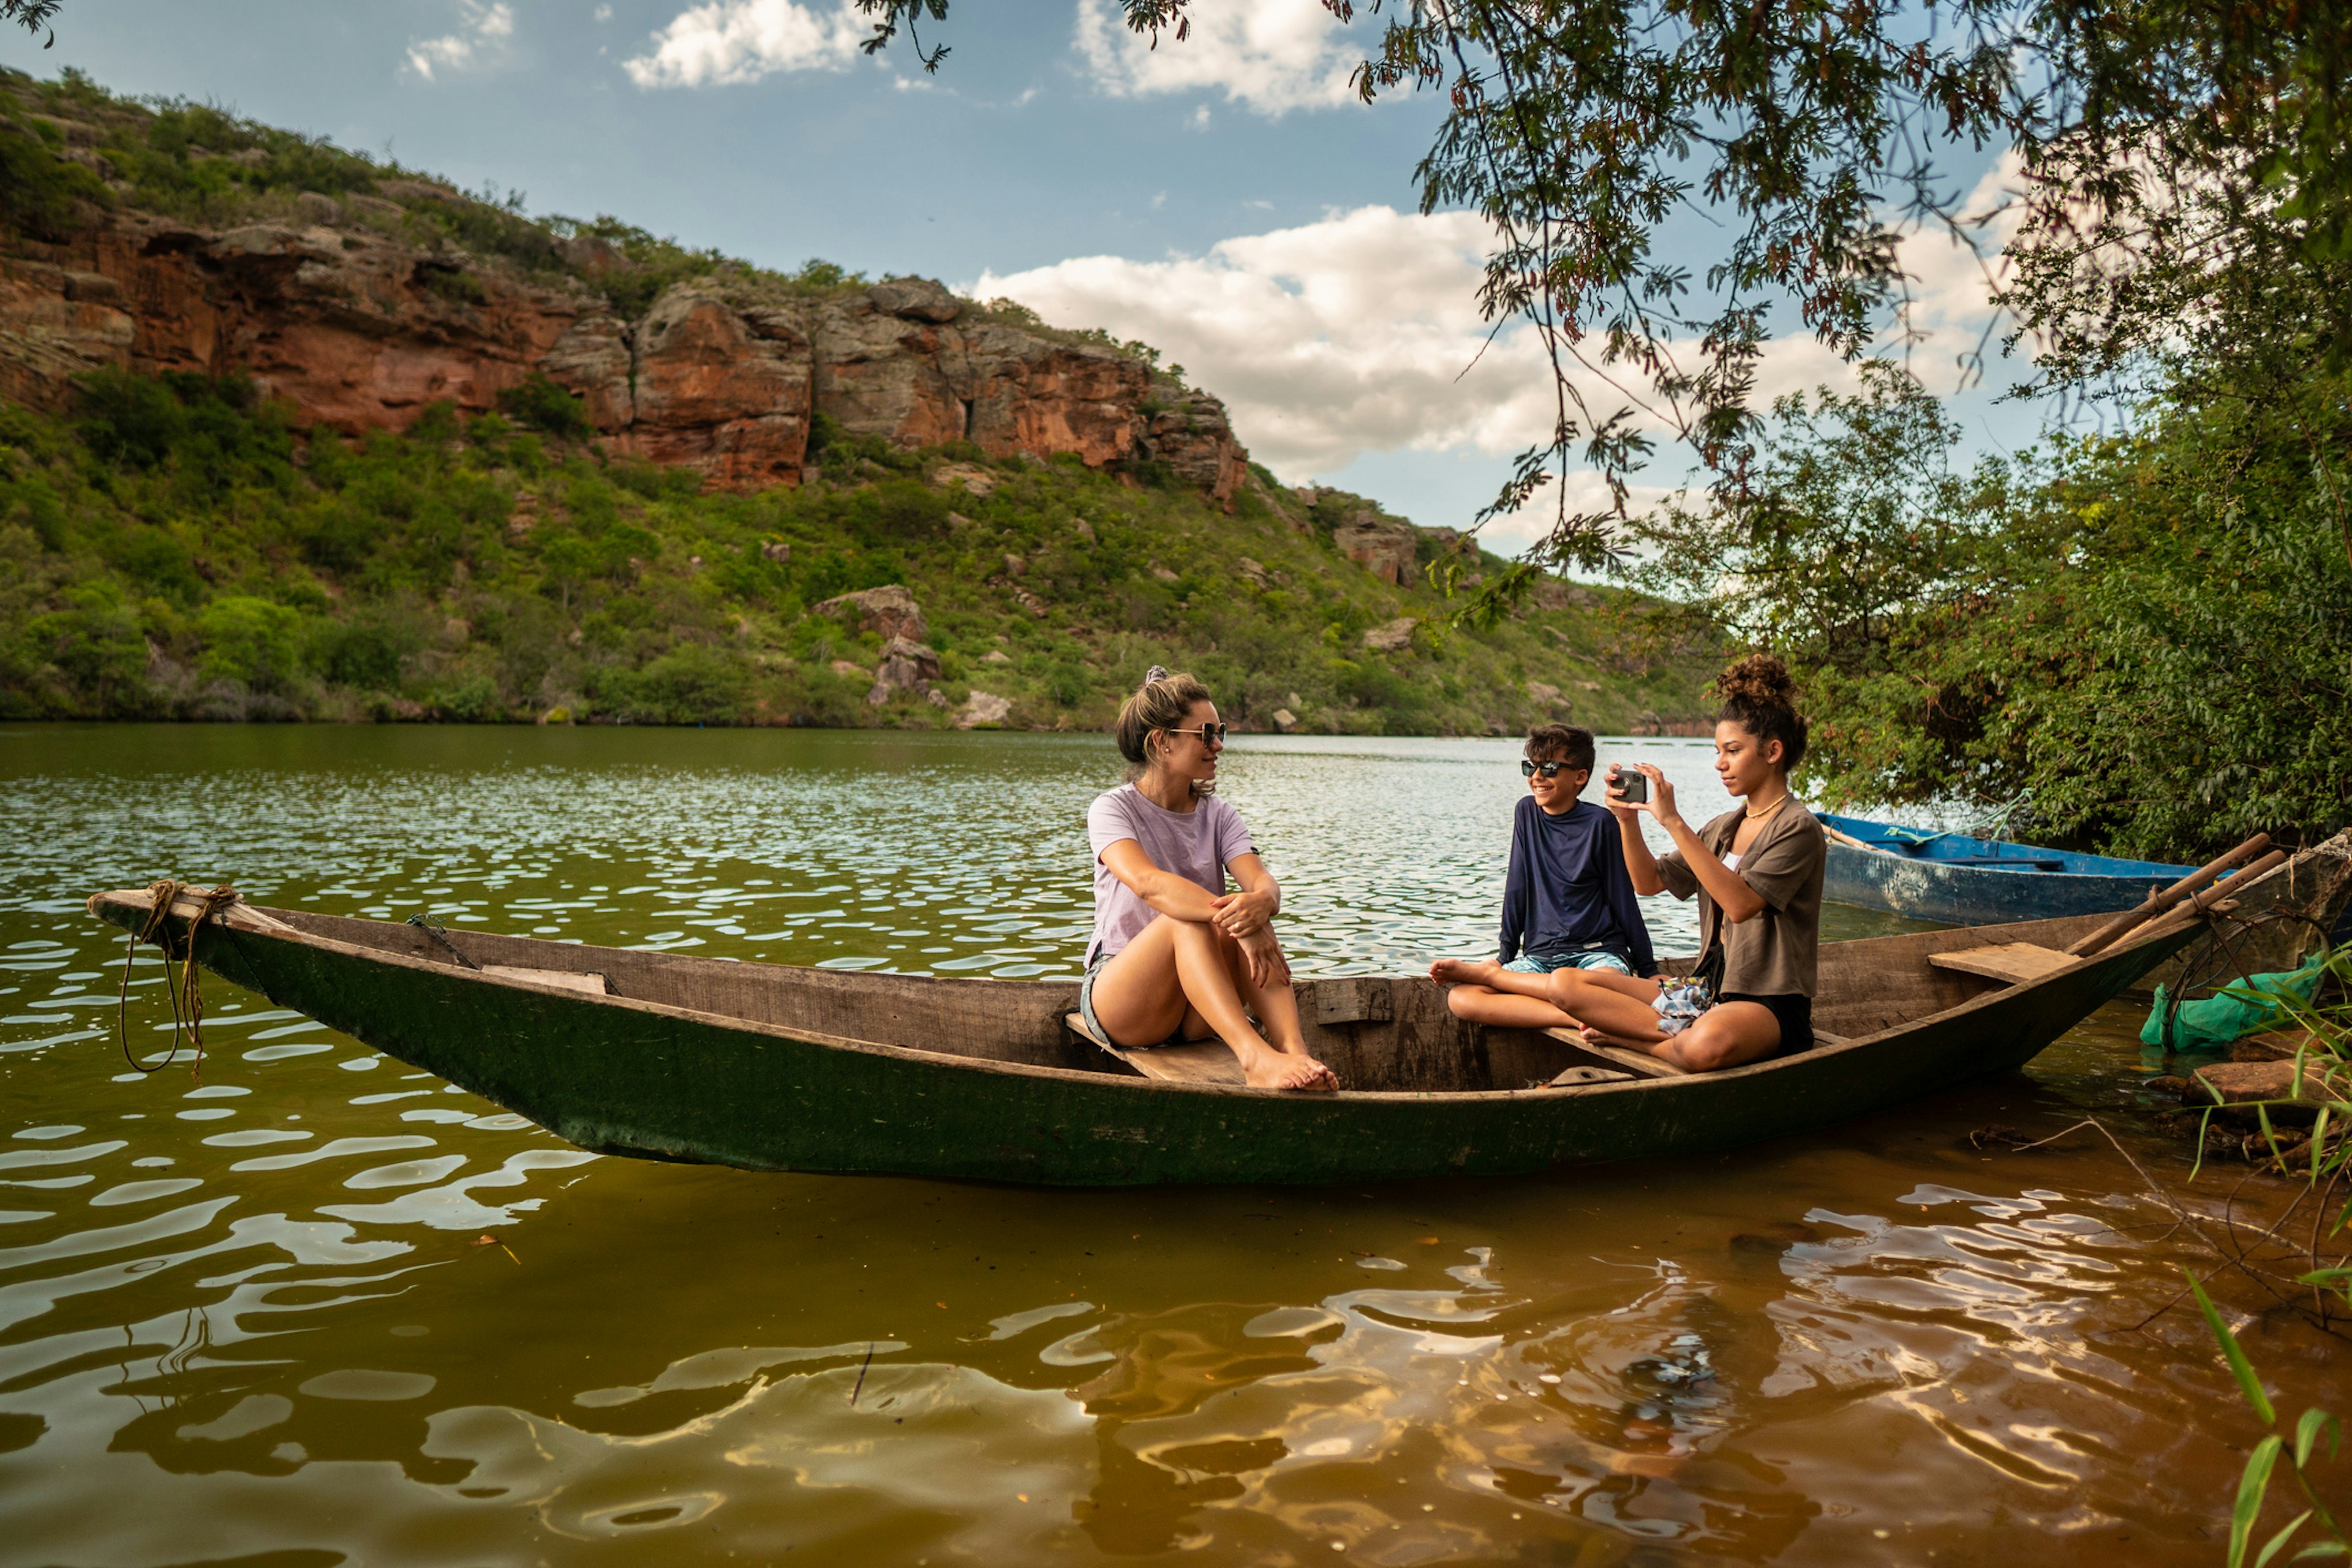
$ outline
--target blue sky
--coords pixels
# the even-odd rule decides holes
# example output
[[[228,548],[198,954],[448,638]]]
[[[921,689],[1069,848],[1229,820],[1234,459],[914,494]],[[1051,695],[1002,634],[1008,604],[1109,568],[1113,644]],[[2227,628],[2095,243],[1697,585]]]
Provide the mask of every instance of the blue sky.
[[[864,25],[834,0],[379,0],[367,5],[279,0],[67,0],[52,51],[7,33],[0,62],[47,76],[73,64],[117,91],[202,99],[479,186],[522,190],[532,213],[604,214],[778,268],[819,256],[875,275],[916,272],[1030,303],[1055,323],[1146,338],[1232,405],[1243,439],[1284,479],[1343,484],[1425,524],[1460,525],[1492,491],[1515,451],[1548,423],[1549,384],[1525,343],[1507,341],[1464,377],[1480,333],[1472,300],[1484,231],[1469,214],[1418,216],[1411,173],[1440,116],[1433,97],[1357,105],[1344,78],[1375,36],[1333,24],[1311,0],[1199,0],[1195,37],[1147,51],[1118,28],[1114,0],[957,5],[934,38],[953,49],[940,76],[925,79],[903,40],[877,63],[855,53]],[[1988,320],[1980,279],[1937,242],[1916,249],[1930,336],[1913,362],[1931,388],[1951,390],[1953,355]],[[1953,404],[1977,447],[1991,449],[2032,438],[2032,414],[1977,391]],[[1765,377],[1776,391],[1838,377],[1838,369],[1803,342],[1788,342]],[[1695,220],[1666,237],[1703,268],[1712,232]]]

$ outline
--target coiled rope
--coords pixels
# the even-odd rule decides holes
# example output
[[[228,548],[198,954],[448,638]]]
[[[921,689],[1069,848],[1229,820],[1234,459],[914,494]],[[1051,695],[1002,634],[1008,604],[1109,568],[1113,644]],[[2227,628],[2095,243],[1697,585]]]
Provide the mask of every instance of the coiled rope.
[[[118,1035],[125,1059],[135,1071],[149,1075],[174,1063],[184,1030],[193,1051],[192,1074],[200,1070],[203,1055],[201,1034],[202,1006],[194,940],[197,927],[236,904],[242,895],[226,884],[206,889],[166,879],[150,886],[151,910],[142,927],[128,936],[122,975],[118,993]],[[132,1053],[128,1041],[127,993],[136,950],[142,943],[152,943],[164,952],[166,982],[174,1016],[171,1049],[153,1067],[142,1065]],[[184,895],[196,900],[201,909],[189,923],[183,953],[174,954],[170,944],[170,921],[173,904]],[[175,956],[181,962],[175,976],[171,965]]]

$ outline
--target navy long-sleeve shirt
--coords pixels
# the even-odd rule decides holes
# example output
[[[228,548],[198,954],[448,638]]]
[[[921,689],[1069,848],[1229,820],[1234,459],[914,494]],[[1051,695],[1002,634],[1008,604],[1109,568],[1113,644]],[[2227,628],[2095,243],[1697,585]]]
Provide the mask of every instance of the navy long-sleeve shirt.
[[[1508,963],[1522,952],[1549,954],[1601,942],[1619,950],[1642,977],[1657,971],[1650,939],[1631,884],[1616,821],[1608,811],[1581,800],[1559,816],[1545,813],[1530,795],[1517,802],[1502,912],[1500,959]]]

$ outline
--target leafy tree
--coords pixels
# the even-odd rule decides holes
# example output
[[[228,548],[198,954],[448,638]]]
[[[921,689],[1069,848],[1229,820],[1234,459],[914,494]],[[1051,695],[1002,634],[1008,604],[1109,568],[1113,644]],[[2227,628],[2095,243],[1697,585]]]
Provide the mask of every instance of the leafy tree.
[[[2352,252],[2352,157],[2346,154],[2352,12],[2344,0],[1948,0],[1926,12],[1901,0],[1801,0],[1765,6],[1697,0],[1365,0],[1387,24],[1354,80],[1366,100],[1400,89],[1443,92],[1448,110],[1418,171],[1424,210],[1467,205],[1489,218],[1498,236],[1478,298],[1490,321],[1527,321],[1549,355],[1558,397],[1551,437],[1527,451],[1483,519],[1520,507],[1551,477],[1589,462],[1607,479],[1614,501],[1604,512],[1571,513],[1563,485],[1542,559],[1592,568],[1609,561],[1655,424],[1686,440],[1724,493],[1749,482],[1760,416],[1751,403],[1760,351],[1786,311],[1848,359],[1864,353],[1905,297],[1896,246],[1921,225],[1967,235],[1974,225],[1937,160],[1952,148],[2013,150],[2024,172],[2021,266],[2009,299],[2025,324],[2055,344],[2048,373],[2059,385],[2119,369],[2191,324],[2212,349],[2235,350],[2282,285],[2317,308],[2294,341],[2335,366],[2352,342],[2344,272]],[[1699,279],[1655,245],[1662,225],[1692,210],[1730,219],[1728,252]],[[947,54],[912,36],[918,22],[945,18],[948,0],[858,0],[881,50],[906,26],[927,70]],[[1179,47],[1189,30],[1189,0],[1121,0],[1129,27]],[[1342,20],[1356,16],[1354,0],[1324,0]],[[1525,587],[1528,567],[1490,592]]]
[[[1687,598],[1748,638],[1783,649],[1805,678],[1817,730],[1805,766],[1825,795],[1858,804],[2030,798],[2033,828],[2063,840],[2167,858],[2192,858],[2263,828],[2285,839],[2323,836],[2352,821],[2352,787],[2340,761],[2352,743],[2352,521],[2336,458],[2352,439],[2347,378],[2318,374],[2257,397],[2219,395],[2201,376],[2179,382],[2142,410],[2137,429],[1958,474],[1948,463],[1958,435],[1915,383],[1881,372],[1859,396],[1782,402],[1746,493],[1637,523],[1647,585]]]
[[[250,595],[229,595],[212,602],[198,616],[196,626],[204,646],[199,670],[207,679],[235,680],[257,691],[285,692],[292,687],[300,671],[299,615],[283,605]]]

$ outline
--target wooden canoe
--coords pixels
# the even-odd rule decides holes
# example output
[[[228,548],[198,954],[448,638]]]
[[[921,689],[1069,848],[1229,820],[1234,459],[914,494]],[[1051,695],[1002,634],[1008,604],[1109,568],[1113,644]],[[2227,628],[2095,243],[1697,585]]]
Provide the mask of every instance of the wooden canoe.
[[[2205,929],[2180,910],[2087,959],[2017,964],[2017,954],[2056,951],[2099,924],[2099,916],[1898,935],[1824,946],[1815,1017],[1828,1042],[1805,1054],[1714,1075],[1657,1074],[1538,1033],[1463,1025],[1427,979],[1376,976],[1300,981],[1309,1047],[1350,1086],[1340,1094],[1297,1094],[1144,1077],[1071,1031],[1076,983],[921,977],[736,963],[669,952],[625,951],[241,906],[195,926],[195,956],[208,970],[522,1115],[580,1147],[606,1153],[772,1170],[893,1173],[1045,1184],[1305,1184],[1535,1172],[1593,1162],[1697,1152],[1814,1129],[2021,1064]],[[146,923],[150,895],[129,889],[93,896],[91,912],[132,931]],[[2239,892],[2241,909],[2287,897],[2289,864]],[[183,952],[195,903],[176,902],[167,939]]]
[[[2193,868],[2054,850],[1958,834],[1919,835],[1872,821],[1823,813],[1819,819],[1850,843],[1832,837],[1828,848],[1823,897],[1828,900],[1956,925],[1976,925],[2128,910]]]

